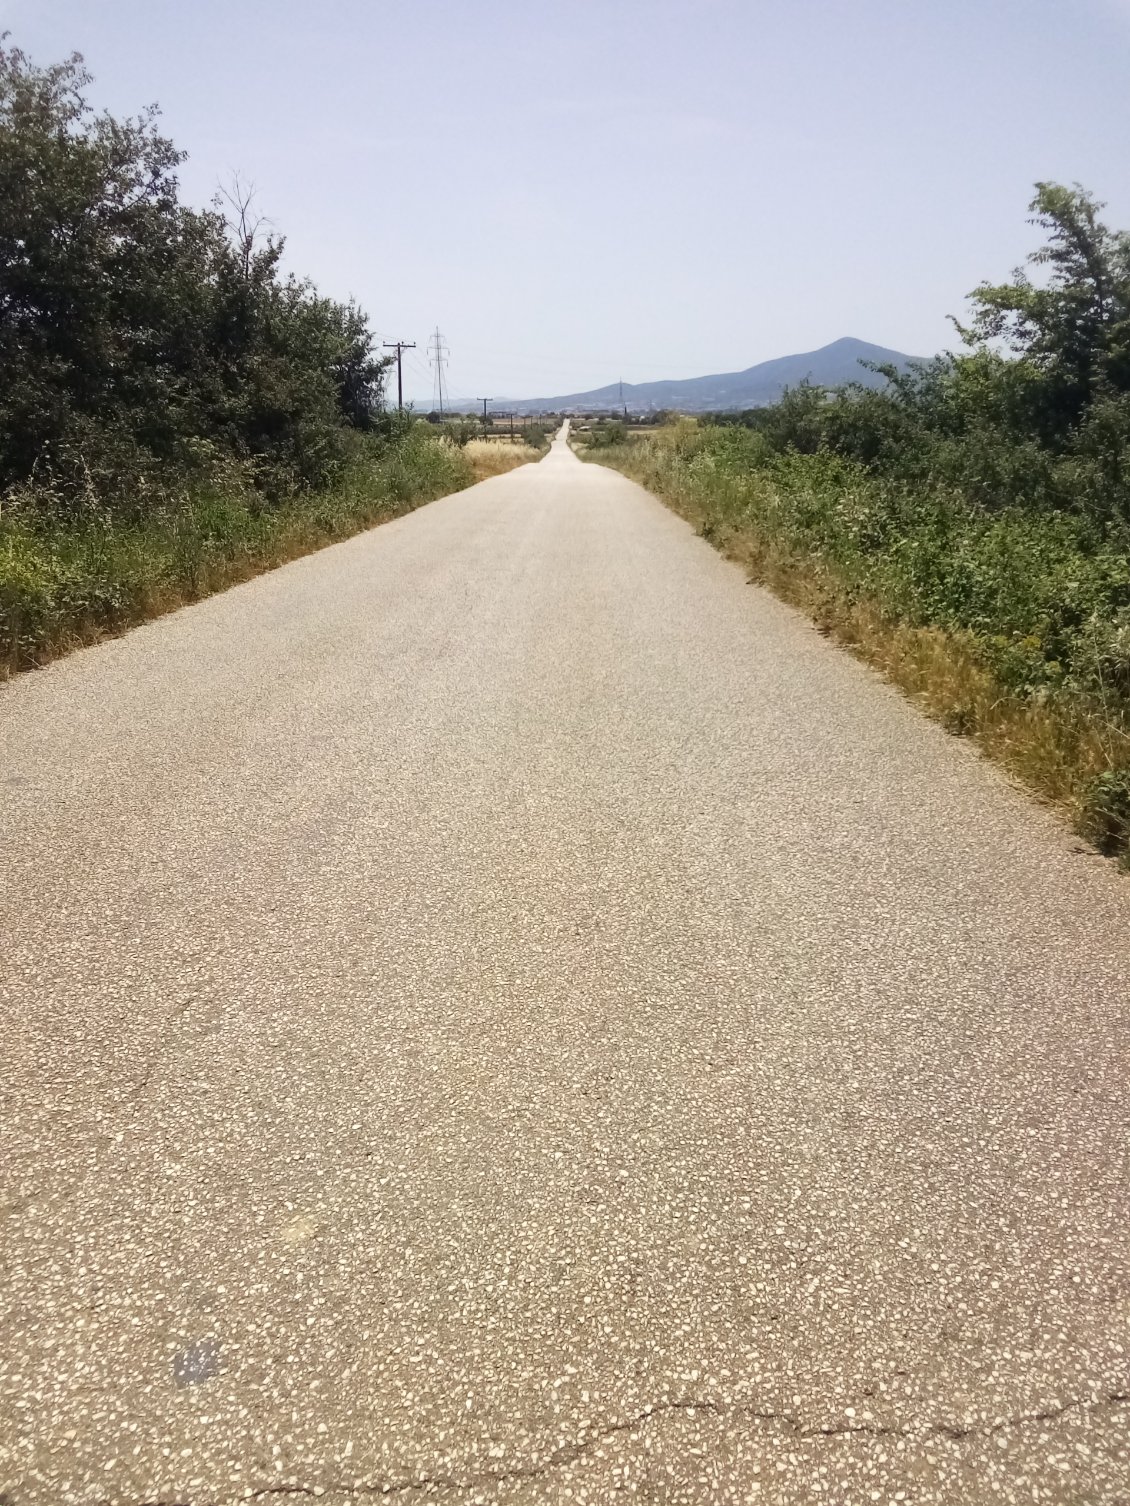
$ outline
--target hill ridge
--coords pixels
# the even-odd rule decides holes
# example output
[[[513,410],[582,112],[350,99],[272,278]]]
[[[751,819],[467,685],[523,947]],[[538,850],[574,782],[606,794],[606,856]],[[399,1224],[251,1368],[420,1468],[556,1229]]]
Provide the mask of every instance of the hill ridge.
[[[719,411],[761,406],[777,401],[786,388],[807,380],[819,385],[836,386],[852,380],[873,388],[883,385],[884,377],[860,364],[863,360],[905,368],[924,358],[912,356],[847,335],[817,349],[765,360],[741,371],[623,385],[623,403],[632,413],[672,408],[690,412]],[[551,397],[500,400],[498,405],[521,415],[550,411],[617,411],[621,408],[620,383],[612,383],[603,387]]]

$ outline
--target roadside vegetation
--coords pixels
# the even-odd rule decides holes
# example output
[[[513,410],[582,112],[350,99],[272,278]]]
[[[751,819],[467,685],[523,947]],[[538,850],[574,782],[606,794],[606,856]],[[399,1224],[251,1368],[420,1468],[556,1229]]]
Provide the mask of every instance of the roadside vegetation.
[[[511,442],[505,439],[474,438],[468,441],[464,447],[463,452],[473,469],[476,481],[503,474],[523,465],[538,461],[545,451],[522,441]]]
[[[774,407],[700,421],[676,419],[654,435],[634,438],[615,422],[595,426],[584,454],[625,471],[669,501],[714,544],[913,694],[955,732],[970,735],[1038,792],[1073,811],[1078,829],[1102,851],[1130,862],[1130,234],[1112,232],[1100,221],[1101,206],[1082,189],[1041,183],[1031,209],[1046,243],[1008,283],[975,289],[960,351],[901,375],[891,370],[884,390],[796,388]]]
[[[336,302],[282,269],[283,241],[267,231],[255,213],[253,195],[237,181],[203,212],[180,203],[176,173],[183,156],[160,132],[153,110],[123,121],[95,111],[86,98],[90,80],[78,57],[41,69],[18,50],[0,46],[0,677],[193,599],[473,481],[473,466],[457,445],[425,424],[384,411],[385,366],[365,315],[355,304]]]

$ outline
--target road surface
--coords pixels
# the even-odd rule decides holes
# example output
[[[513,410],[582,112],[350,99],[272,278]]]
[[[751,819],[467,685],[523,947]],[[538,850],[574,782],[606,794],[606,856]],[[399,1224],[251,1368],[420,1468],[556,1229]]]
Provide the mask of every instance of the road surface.
[[[728,565],[678,519],[620,475],[579,463],[559,440],[549,457],[0,688],[3,1293],[0,1317],[0,1490],[6,1506],[364,1500],[671,1502],[1126,1502],[1130,1497],[1130,882],[860,665]]]

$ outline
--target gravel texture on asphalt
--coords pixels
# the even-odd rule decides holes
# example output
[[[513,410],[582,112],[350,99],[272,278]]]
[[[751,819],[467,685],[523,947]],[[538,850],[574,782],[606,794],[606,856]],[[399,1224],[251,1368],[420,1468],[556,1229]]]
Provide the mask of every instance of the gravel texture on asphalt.
[[[689,527],[621,475],[578,462],[559,439],[548,457],[0,688],[0,1125],[0,1499],[8,1506],[166,1506],[275,1499],[607,1502],[627,1492],[653,1502],[1125,1502],[1130,1499],[1129,883],[988,766],[693,536]]]

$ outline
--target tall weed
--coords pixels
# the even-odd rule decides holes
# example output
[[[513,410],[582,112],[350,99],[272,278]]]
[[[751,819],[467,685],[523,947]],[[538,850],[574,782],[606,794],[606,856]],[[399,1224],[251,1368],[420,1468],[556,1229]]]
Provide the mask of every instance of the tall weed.
[[[0,506],[0,678],[45,662],[72,647],[113,634],[150,617],[192,601],[467,485],[475,479],[472,467],[457,446],[431,433],[423,423],[405,427],[387,439],[358,435],[340,480],[331,490],[292,493],[285,501],[271,505],[248,477],[230,468],[223,478],[147,501],[145,508],[97,507],[95,492],[89,507],[77,509],[72,497],[60,497],[32,484],[10,494]]]

